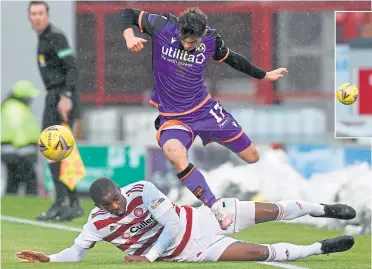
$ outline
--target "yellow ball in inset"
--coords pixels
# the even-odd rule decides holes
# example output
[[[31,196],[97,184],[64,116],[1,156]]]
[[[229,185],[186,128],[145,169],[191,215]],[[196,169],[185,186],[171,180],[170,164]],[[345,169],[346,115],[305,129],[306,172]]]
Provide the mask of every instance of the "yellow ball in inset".
[[[355,103],[358,97],[359,92],[358,88],[354,85],[349,83],[344,83],[340,85],[336,92],[336,96],[339,101],[343,104],[348,105]]]

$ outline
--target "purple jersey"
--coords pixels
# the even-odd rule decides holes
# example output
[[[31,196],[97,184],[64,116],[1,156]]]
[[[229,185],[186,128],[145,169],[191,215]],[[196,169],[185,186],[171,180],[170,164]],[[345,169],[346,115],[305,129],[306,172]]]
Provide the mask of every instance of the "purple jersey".
[[[177,18],[172,14],[162,15],[151,14],[141,11],[138,18],[138,25],[142,31],[150,35],[153,40],[153,69],[155,86],[153,90],[150,103],[157,106],[160,114],[155,123],[158,130],[157,135],[158,144],[162,147],[168,139],[178,139],[188,149],[192,144],[196,136],[200,137],[205,145],[212,142],[217,142],[227,147],[234,152],[240,153],[251,145],[251,141],[234,117],[209,95],[204,84],[204,77],[207,61],[211,58],[220,62],[224,61],[229,55],[229,50],[220,36],[215,30],[207,27],[207,32],[203,37],[201,42],[193,52],[189,53],[183,49],[178,33],[177,24]]]
[[[152,55],[153,61],[154,89],[152,95],[151,103],[157,106],[161,115],[170,116],[184,115],[196,110],[206,103],[210,98],[204,82],[204,75],[206,70],[207,62],[212,57],[217,60],[220,60],[227,57],[228,49],[214,29],[207,28],[207,32],[203,37],[201,42],[193,52],[188,52],[183,49],[178,32],[177,19],[172,13],[165,16],[144,13],[139,24],[140,27],[147,33],[151,35],[153,40],[153,50]],[[216,42],[219,37],[219,42]]]

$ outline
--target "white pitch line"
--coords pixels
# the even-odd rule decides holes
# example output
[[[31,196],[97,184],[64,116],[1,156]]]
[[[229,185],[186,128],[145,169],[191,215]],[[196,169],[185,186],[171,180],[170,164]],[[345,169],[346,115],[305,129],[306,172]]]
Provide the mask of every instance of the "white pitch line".
[[[3,220],[11,222],[23,224],[36,226],[41,227],[51,228],[69,231],[77,232],[81,232],[83,230],[78,228],[62,225],[37,221],[14,217],[1,215],[0,219]],[[272,262],[256,262],[259,264],[263,264],[281,268],[290,269],[309,269],[309,268],[286,264],[282,263]]]
[[[293,265],[283,263],[271,262],[258,262],[259,264],[263,264],[272,266],[277,267],[288,269],[310,269],[307,267],[301,267]]]
[[[83,230],[81,229],[67,226],[63,225],[56,224],[43,222],[39,221],[34,221],[21,218],[14,217],[1,215],[0,217],[1,219],[6,221],[24,224],[37,226],[40,227],[44,227],[57,229],[71,231],[77,232],[81,232]]]

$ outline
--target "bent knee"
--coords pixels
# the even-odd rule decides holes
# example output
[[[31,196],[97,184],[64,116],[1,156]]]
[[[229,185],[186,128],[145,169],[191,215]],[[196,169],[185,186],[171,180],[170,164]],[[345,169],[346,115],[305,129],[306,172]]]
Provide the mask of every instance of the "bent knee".
[[[184,166],[183,164],[188,161],[187,160],[187,151],[183,144],[178,140],[176,139],[171,139],[167,141],[166,141],[163,146],[163,150],[164,154],[166,157],[172,164],[177,170],[179,166]]]
[[[251,163],[255,163],[259,161],[259,154],[257,150],[255,149],[248,155],[247,160],[247,162],[253,164]]]
[[[177,139],[171,139],[167,141],[166,141],[163,146],[163,150],[164,154],[168,157],[183,156],[183,155],[186,156],[186,150],[182,143]]]
[[[252,164],[258,162],[259,160],[259,154],[255,147],[252,145],[242,152],[237,154],[239,157],[248,163]]]

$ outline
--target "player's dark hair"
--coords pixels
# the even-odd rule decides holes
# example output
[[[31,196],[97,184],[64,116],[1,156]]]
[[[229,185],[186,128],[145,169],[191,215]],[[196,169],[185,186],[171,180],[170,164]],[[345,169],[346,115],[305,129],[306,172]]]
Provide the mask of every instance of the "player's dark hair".
[[[103,200],[103,198],[109,194],[109,193],[113,193],[117,191],[118,187],[111,179],[104,177],[103,177],[94,181],[90,187],[89,191],[90,193],[91,198],[94,202],[94,203],[98,205],[102,204]]]
[[[49,13],[49,6],[47,2],[43,1],[30,1],[28,7],[28,12],[29,12],[32,5],[44,5],[46,9],[47,13]]]
[[[181,38],[187,38],[191,36],[200,37],[204,35],[206,29],[207,23],[207,16],[197,7],[193,7],[185,10],[178,19],[178,27]]]

